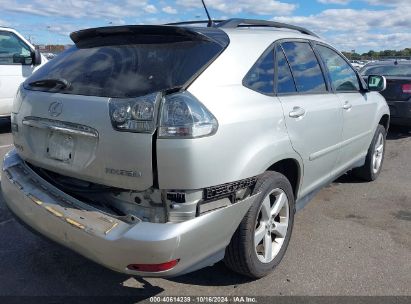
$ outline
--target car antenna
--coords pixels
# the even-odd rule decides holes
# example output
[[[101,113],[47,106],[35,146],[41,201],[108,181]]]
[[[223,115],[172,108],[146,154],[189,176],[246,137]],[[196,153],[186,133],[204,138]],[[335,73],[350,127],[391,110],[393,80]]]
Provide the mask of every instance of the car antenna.
[[[207,27],[213,27],[214,25],[214,23],[210,16],[209,12],[205,3],[204,0],[201,0],[205,10],[208,18],[208,22]]]

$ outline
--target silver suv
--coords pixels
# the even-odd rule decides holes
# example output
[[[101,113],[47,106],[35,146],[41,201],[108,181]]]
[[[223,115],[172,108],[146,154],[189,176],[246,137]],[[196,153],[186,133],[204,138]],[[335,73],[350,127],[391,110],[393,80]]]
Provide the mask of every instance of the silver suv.
[[[7,154],[4,161],[1,186],[8,206],[16,216],[39,233],[82,254],[92,260],[114,270],[138,276],[176,276],[213,264],[223,259],[230,269],[253,278],[265,276],[282,260],[291,236],[295,211],[301,209],[321,188],[349,170],[368,181],[375,180],[380,173],[384,155],[385,138],[389,123],[389,110],[383,97],[378,92],[385,88],[385,78],[370,75],[367,86],[341,54],[310,31],[291,25],[254,20],[231,19],[210,27],[180,25],[107,27],[82,30],[71,34],[74,46],[41,68],[21,86],[13,104],[12,125],[15,149]]]

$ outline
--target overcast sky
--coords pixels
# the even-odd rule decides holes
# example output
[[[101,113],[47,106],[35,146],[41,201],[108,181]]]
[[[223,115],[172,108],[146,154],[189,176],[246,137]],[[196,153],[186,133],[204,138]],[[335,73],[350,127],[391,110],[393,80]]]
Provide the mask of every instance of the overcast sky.
[[[341,50],[355,50],[359,52],[365,52],[371,49],[377,50],[388,49],[402,49],[411,46],[411,0],[302,0],[298,1],[284,0],[240,0],[236,1],[222,0],[205,0],[214,19],[223,19],[235,17],[255,18],[285,22],[304,26],[316,32]],[[201,0],[163,0],[159,1],[149,0],[121,0],[115,1],[93,0],[36,0],[32,1],[24,0],[0,0],[0,25],[14,27],[36,43],[45,44],[63,44],[70,43],[69,33],[79,29],[100,26],[130,24],[158,24],[177,21],[205,19],[205,14],[201,5]]]

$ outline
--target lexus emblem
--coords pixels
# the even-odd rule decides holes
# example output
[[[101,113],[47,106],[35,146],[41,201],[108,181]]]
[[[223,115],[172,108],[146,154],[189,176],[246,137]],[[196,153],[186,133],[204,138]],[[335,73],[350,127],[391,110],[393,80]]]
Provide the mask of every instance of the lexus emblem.
[[[52,102],[50,105],[48,110],[51,116],[55,117],[59,116],[62,112],[63,104],[60,102]]]

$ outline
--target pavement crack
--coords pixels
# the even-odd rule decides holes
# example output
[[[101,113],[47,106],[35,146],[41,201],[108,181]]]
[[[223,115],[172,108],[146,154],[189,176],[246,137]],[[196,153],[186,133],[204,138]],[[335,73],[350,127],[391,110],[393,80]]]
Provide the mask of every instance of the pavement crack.
[[[0,226],[6,225],[8,223],[14,221],[13,217],[12,219],[11,217],[10,219],[8,219],[4,221],[0,222]]]

